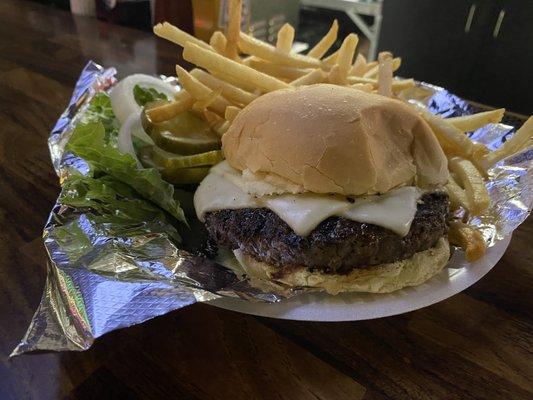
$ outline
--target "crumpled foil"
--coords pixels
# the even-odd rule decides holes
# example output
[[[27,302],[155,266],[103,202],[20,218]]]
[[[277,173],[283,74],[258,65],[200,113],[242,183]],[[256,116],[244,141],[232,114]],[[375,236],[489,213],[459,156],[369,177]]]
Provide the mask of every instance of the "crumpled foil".
[[[45,247],[49,256],[45,290],[40,304],[23,339],[13,352],[12,356],[36,350],[87,350],[95,339],[113,330],[133,325],[191,304],[224,296],[237,297],[251,301],[275,302],[299,292],[293,291],[278,292],[274,289],[259,289],[250,285],[246,278],[206,258],[195,255],[181,247],[172,238],[173,227],[166,221],[154,220],[131,226],[102,223],[94,213],[65,206],[57,203],[51,212],[43,234]],[[490,170],[490,181],[487,186],[493,203],[486,214],[471,221],[481,228],[489,245],[511,234],[527,217],[531,211],[533,198],[533,147],[505,160]],[[72,167],[83,173],[87,168],[85,161],[71,154],[64,154],[65,145],[82,112],[95,94],[108,89],[115,83],[116,70],[112,68],[105,69],[93,62],[89,62],[82,71],[69,105],[51,132],[49,144],[53,165],[62,183]],[[472,110],[468,102],[437,86],[421,83],[417,87],[403,93],[404,99],[446,117],[470,114]],[[497,148],[515,131],[511,125],[493,124],[472,133],[472,138],[487,145],[491,149]]]

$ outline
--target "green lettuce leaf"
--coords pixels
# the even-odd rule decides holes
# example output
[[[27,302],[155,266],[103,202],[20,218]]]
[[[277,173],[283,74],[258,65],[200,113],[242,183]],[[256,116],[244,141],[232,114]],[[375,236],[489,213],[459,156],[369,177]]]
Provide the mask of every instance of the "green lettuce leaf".
[[[110,96],[106,92],[102,92],[95,95],[91,101],[88,107],[83,114],[80,122],[83,124],[94,122],[100,122],[104,127],[106,135],[105,138],[107,142],[117,146],[117,141],[119,129],[119,124],[112,109]]]
[[[132,188],[137,194],[161,207],[178,220],[186,223],[185,216],[178,202],[174,197],[174,187],[163,179],[157,169],[139,169],[135,159],[129,154],[122,153],[111,143],[106,140],[106,131],[103,122],[91,122],[87,123],[81,123],[76,126],[65,149],[82,158],[89,164],[92,177],[107,175],[119,182]],[[134,212],[129,209],[129,213]]]
[[[105,223],[111,234],[126,235],[131,231],[136,233],[145,222],[153,221],[157,223],[166,219],[163,211],[152,203],[139,197],[131,187],[107,175],[97,178],[73,174],[65,183],[60,198],[61,204],[70,206],[79,209],[90,208],[95,212],[91,219],[96,222]],[[80,230],[68,225],[64,230],[69,233],[73,242],[79,245],[85,244],[88,240]],[[179,236],[175,228],[167,224],[162,224],[163,231],[176,240],[179,240]],[[69,244],[68,237],[62,238],[60,229],[56,234],[57,239],[63,239],[61,243],[64,250],[71,250]]]
[[[168,100],[168,97],[163,93],[159,92],[153,88],[147,87],[149,88],[143,88],[138,85],[135,85],[133,90],[134,98],[138,105],[144,107],[148,103],[153,102],[157,100]]]

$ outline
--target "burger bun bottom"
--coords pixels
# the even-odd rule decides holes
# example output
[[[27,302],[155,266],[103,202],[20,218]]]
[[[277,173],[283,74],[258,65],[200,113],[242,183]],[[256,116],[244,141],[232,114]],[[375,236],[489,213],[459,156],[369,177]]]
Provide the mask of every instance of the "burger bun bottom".
[[[311,271],[304,267],[295,269],[281,277],[276,277],[277,267],[256,260],[244,254],[238,250],[233,251],[247,275],[253,281],[265,281],[293,288],[314,288],[323,290],[330,294],[334,295],[345,292],[389,293],[406,287],[420,285],[441,271],[448,262],[450,257],[450,246],[446,237],[442,237],[434,247],[414,254],[411,258],[391,263],[364,268],[355,269],[346,275],[330,274],[317,271]]]

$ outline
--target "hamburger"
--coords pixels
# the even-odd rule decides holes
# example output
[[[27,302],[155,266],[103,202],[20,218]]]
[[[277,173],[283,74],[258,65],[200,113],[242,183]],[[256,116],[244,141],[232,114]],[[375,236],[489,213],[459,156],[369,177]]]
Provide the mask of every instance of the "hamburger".
[[[442,188],[448,178],[447,160],[431,129],[412,107],[397,100],[347,87],[327,84],[319,84],[292,89],[283,89],[260,96],[240,112],[222,139],[222,146],[226,160],[213,167],[196,191],[194,201],[197,217],[204,222],[210,238],[218,245],[232,249],[249,277],[291,287],[309,287],[321,289],[334,294],[347,291],[383,293],[421,284],[439,272],[449,260],[450,252],[447,236],[449,213],[449,198]]]

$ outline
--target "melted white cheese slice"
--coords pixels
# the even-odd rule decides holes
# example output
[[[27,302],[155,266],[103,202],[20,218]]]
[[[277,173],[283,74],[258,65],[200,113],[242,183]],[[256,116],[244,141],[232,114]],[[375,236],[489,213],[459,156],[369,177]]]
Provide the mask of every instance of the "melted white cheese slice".
[[[263,205],[275,213],[293,229],[295,233],[301,236],[306,236],[321,222],[327,218],[334,215],[343,215],[351,204],[344,199],[340,200],[331,196],[323,196],[311,194],[302,194],[298,195],[291,195],[267,196],[261,198]]]
[[[386,194],[378,196],[372,196],[358,199],[341,215],[345,218],[355,221],[377,225],[391,230],[401,236],[405,236],[409,231],[417,209],[417,202],[422,192],[417,187],[408,186],[392,190]]]
[[[417,209],[417,202],[422,192],[417,187],[404,187],[393,190],[383,195],[370,196],[357,198],[352,202],[341,196],[314,194],[309,193],[293,195],[288,194],[257,197],[252,196],[243,191],[239,185],[235,184],[240,177],[239,172],[231,167],[225,160],[213,168],[209,174],[198,187],[194,197],[194,203],[198,219],[203,220],[204,215],[208,212],[226,209],[257,208],[265,207],[270,209],[284,221],[300,236],[306,236],[321,222],[331,216],[340,216],[357,222],[373,224],[386,228],[403,237],[408,233]]]
[[[202,181],[194,195],[194,203],[196,212],[199,219],[203,221],[203,216],[208,212],[226,209],[256,208],[262,206],[257,204],[253,197],[243,191],[229,180],[212,170]]]

